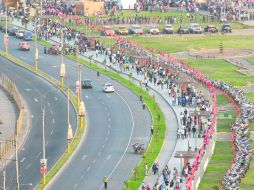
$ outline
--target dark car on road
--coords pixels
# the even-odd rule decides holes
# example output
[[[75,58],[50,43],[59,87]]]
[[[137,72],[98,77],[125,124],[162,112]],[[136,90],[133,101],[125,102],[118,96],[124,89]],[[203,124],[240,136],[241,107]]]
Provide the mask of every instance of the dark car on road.
[[[178,28],[177,33],[180,34],[189,34],[189,31],[187,27],[183,25],[182,25]]]
[[[231,33],[232,31],[231,27],[228,23],[224,23],[222,26],[221,31],[223,33]]]
[[[16,28],[12,28],[9,32],[10,37],[11,36],[15,36],[17,31],[20,29]]]
[[[82,81],[82,88],[85,89],[92,88],[92,81],[90,79],[86,79]]]
[[[204,32],[214,33],[218,33],[218,29],[213,25],[208,25],[204,28]]]

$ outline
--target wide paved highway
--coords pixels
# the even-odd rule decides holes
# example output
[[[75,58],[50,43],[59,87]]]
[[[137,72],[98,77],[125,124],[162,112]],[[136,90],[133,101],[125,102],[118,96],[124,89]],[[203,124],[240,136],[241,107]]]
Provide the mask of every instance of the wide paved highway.
[[[49,170],[64,152],[66,148],[67,124],[67,99],[65,95],[50,83],[40,78],[28,71],[22,68],[17,66],[1,57],[0,58],[0,74],[5,73],[16,85],[27,105],[30,112],[30,128],[26,140],[19,150],[19,169],[20,189],[28,190],[34,188],[41,178],[40,169],[40,160],[42,157],[42,109],[45,109],[45,135],[46,157],[48,160],[48,168]],[[10,160],[7,166],[6,189],[16,189],[16,175],[15,162]],[[74,108],[70,106],[71,123],[74,131],[76,130],[76,121],[75,116],[76,114]],[[3,178],[1,178],[1,185],[3,188]],[[26,184],[34,184],[31,186]]]
[[[101,189],[104,175],[109,177],[109,183],[110,189],[122,189],[123,182],[128,179],[131,174],[132,169],[137,165],[142,156],[134,154],[131,145],[136,141],[144,143],[147,147],[150,139],[150,135],[151,117],[147,110],[143,110],[140,103],[139,98],[127,89],[115,81],[107,77],[103,76],[97,77],[96,72],[84,67],[82,69],[82,78],[90,78],[93,82],[93,89],[85,90],[82,91],[82,97],[85,102],[88,116],[88,125],[86,129],[86,136],[80,145],[78,150],[70,161],[55,179],[46,189],[86,189],[90,190],[97,189]],[[43,54],[43,47],[39,46],[40,59],[39,68],[43,71],[56,78],[59,78],[60,68],[59,68],[61,60],[60,56]],[[34,66],[34,48],[29,52],[23,52],[18,50],[18,44],[21,40],[10,37],[9,40],[10,45],[9,50],[10,54],[14,55],[29,64]],[[67,73],[65,83],[75,92],[75,82],[77,79],[77,63],[65,58],[66,70]],[[111,82],[115,86],[116,92],[111,94],[106,94],[102,92],[102,85],[107,81]],[[0,34],[0,40],[3,40],[3,34]],[[1,46],[2,50],[5,47]],[[33,41],[32,46],[34,47]]]

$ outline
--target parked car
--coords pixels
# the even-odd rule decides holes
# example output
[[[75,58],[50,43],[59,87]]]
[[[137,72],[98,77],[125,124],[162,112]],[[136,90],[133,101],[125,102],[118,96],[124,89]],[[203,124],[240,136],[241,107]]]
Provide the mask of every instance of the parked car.
[[[23,30],[18,30],[15,34],[15,36],[19,38],[23,38],[24,34],[25,31]]]
[[[9,33],[10,36],[15,36],[17,31],[20,29],[17,28],[12,28]]]
[[[224,23],[222,26],[221,31],[223,33],[231,33],[232,31],[231,27],[228,23]]]
[[[81,86],[83,87],[81,88],[87,89],[92,88],[92,81],[89,79],[84,79],[82,82]]]
[[[30,49],[30,44],[27,42],[23,42],[19,43],[19,49],[25,51],[29,51]]]
[[[182,25],[178,28],[177,33],[180,34],[189,34],[189,30],[186,26]]]
[[[114,87],[111,83],[107,82],[107,84],[106,82],[103,88],[103,91],[106,92],[114,92],[115,91]]]
[[[173,34],[174,32],[173,26],[170,24],[166,24],[163,28],[163,33],[166,34]]]
[[[190,23],[189,28],[189,33],[195,34],[199,34],[197,33],[201,34],[202,33],[202,29],[200,25],[197,23]]]
[[[218,33],[218,29],[213,25],[208,25],[204,28],[204,32],[214,33]]]
[[[33,33],[29,31],[25,31],[23,35],[23,39],[27,41],[29,41],[33,40],[32,34]]]
[[[112,36],[116,33],[115,32],[111,26],[104,26],[102,31],[102,35],[107,36]]]
[[[154,26],[150,25],[152,26],[149,26],[147,31],[148,31],[149,34],[151,34],[155,35],[160,33],[160,32],[158,28],[159,27]]]
[[[143,35],[144,31],[143,33],[143,30],[140,25],[132,25],[129,30],[129,34],[136,34]]]
[[[115,30],[116,34],[121,35],[128,35],[128,29],[124,26],[120,26]]]

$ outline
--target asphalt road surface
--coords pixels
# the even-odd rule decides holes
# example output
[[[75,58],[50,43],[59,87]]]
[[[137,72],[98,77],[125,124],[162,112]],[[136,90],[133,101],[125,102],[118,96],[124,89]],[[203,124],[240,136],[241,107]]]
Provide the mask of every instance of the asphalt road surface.
[[[67,99],[65,95],[52,84],[24,69],[19,67],[3,58],[0,56],[0,74],[5,73],[15,84],[26,102],[31,114],[30,117],[30,130],[28,134],[27,139],[21,147],[18,155],[19,159],[19,171],[20,189],[28,190],[34,188],[41,178],[40,169],[40,160],[42,157],[42,109],[45,109],[45,133],[46,157],[48,160],[48,168],[49,170],[64,152],[66,148],[67,124]],[[16,176],[15,161],[8,161],[6,176],[6,185],[7,189],[16,189]],[[70,106],[71,123],[74,131],[76,130],[76,121],[75,116],[76,114],[74,108]],[[3,179],[1,176],[1,185],[3,188]],[[32,186],[24,185],[30,183],[34,184]]]
[[[84,67],[82,69],[82,78],[90,78],[93,82],[93,89],[82,90],[82,96],[86,106],[88,118],[88,125],[86,129],[86,136],[80,145],[78,150],[68,163],[47,189],[87,189],[91,190],[96,189],[101,189],[104,175],[109,177],[109,187],[114,190],[121,189],[124,181],[128,179],[132,171],[141,159],[141,156],[134,154],[131,145],[135,142],[143,143],[147,146],[150,139],[150,135],[151,117],[147,110],[143,110],[139,98],[117,82],[107,77],[103,76],[97,77],[96,72]],[[44,55],[43,47],[39,46],[39,69],[56,78],[59,78],[61,57],[54,55]],[[18,44],[21,40],[15,38],[9,37],[9,53],[31,65],[34,65],[34,42],[31,43],[33,47],[28,53],[17,50]],[[66,65],[66,74],[65,83],[71,90],[75,91],[75,82],[77,79],[77,63],[64,57],[64,62]],[[107,94],[102,92],[102,85],[107,81],[111,82],[116,89],[116,93]],[[0,34],[0,40],[3,40],[3,34]],[[0,48],[4,49],[3,44]]]

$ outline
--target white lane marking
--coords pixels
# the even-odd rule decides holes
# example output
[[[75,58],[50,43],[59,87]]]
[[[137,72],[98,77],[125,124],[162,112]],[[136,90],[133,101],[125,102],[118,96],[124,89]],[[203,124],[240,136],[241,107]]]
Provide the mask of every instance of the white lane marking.
[[[101,103],[104,104],[103,100]]]
[[[110,128],[111,127],[110,122],[108,126]]]
[[[57,68],[57,65],[54,65],[51,67],[56,68]]]
[[[105,146],[106,145],[102,145],[103,150]]]
[[[107,113],[108,117],[110,116],[109,112]]]
[[[48,101],[48,105],[50,108],[50,103]]]
[[[87,156],[88,155],[84,155],[82,158],[83,161]]]
[[[53,134],[53,130],[52,128],[51,135]]]
[[[34,115],[31,115],[31,118],[34,118]]]
[[[108,119],[110,123],[110,116]]]
[[[23,151],[26,149],[24,148],[20,149]]]
[[[82,175],[80,178],[80,180],[83,180],[84,176]]]
[[[26,158],[24,156],[20,161],[21,163],[25,161]]]
[[[97,160],[93,160],[93,163],[97,162],[95,161]]]
[[[53,116],[53,110],[50,111]]]
[[[108,141],[108,137],[106,137],[106,141]]]
[[[25,167],[26,170],[30,168],[31,166],[31,164],[28,164],[26,168]]]
[[[89,166],[86,171],[89,171],[90,170],[90,166]]]
[[[109,160],[111,157],[111,155],[109,154],[106,159],[107,160]]]
[[[41,154],[41,152],[39,152],[36,156],[37,159]]]
[[[27,91],[31,91],[31,89],[27,88],[28,89],[24,89]]]
[[[36,98],[33,99],[35,100],[33,101],[38,102],[38,99]]]
[[[54,97],[54,100],[57,101],[59,99],[56,97]]]
[[[109,129],[108,131],[108,135],[110,133]]]
[[[101,152],[98,152],[98,156],[102,155],[101,154]]]
[[[46,146],[48,146],[48,140],[46,143]]]
[[[124,101],[128,108],[131,116],[132,124],[131,135],[130,133],[129,141],[126,147],[124,152],[121,157],[118,161],[117,163],[111,172],[108,176],[108,180],[112,175],[123,159],[127,151],[129,146],[130,146],[130,144],[133,134],[134,127],[135,125],[132,111],[128,103],[119,93],[115,92],[120,98]],[[103,183],[100,188],[100,190],[102,190],[104,186],[103,187]]]
[[[55,122],[54,117],[52,121],[54,125]]]
[[[77,188],[77,184],[75,184],[74,187],[75,190]]]
[[[89,97],[87,96],[84,97],[87,99],[89,99]]]

